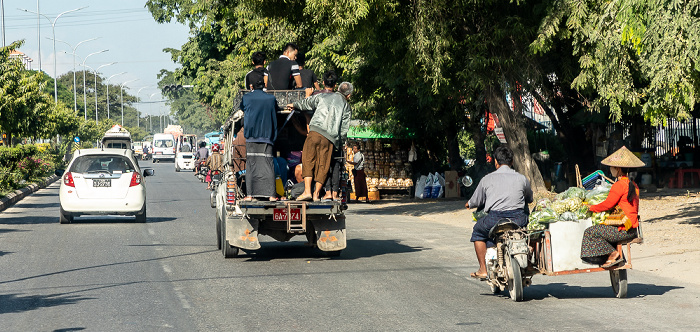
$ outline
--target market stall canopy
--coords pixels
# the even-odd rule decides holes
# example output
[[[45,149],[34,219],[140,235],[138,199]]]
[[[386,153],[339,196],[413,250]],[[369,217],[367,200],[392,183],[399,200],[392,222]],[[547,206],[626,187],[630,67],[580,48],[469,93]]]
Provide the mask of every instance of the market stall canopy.
[[[351,126],[348,131],[347,138],[366,139],[376,139],[383,138],[392,139],[397,138],[397,139],[409,137],[413,137],[413,134],[409,133],[402,135],[397,135],[380,132],[365,126]]]

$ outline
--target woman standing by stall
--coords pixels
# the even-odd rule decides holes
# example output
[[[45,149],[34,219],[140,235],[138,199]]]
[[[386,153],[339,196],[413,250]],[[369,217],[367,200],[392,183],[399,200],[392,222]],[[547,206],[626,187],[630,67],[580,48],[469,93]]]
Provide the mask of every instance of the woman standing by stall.
[[[601,212],[610,210],[617,207],[621,209],[624,215],[620,226],[614,226],[601,224],[592,226],[585,230],[583,237],[581,252],[581,257],[584,261],[595,264],[601,264],[605,269],[622,263],[624,259],[614,246],[615,243],[637,237],[639,201],[639,190],[637,186],[628,176],[629,168],[644,167],[644,163],[624,146],[600,162],[604,165],[610,166],[611,175],[616,178],[616,182],[612,185],[607,199],[599,204],[590,206],[589,210],[593,212]]]

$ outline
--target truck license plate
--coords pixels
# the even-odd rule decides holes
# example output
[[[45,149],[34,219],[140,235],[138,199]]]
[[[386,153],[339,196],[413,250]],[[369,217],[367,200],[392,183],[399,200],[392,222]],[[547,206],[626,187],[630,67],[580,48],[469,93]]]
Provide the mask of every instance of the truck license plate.
[[[287,209],[274,209],[273,214],[273,220],[276,221],[287,221],[288,217],[287,216]],[[300,209],[291,209],[291,220],[294,221],[301,221]]]
[[[93,187],[111,187],[111,179],[93,179]]]

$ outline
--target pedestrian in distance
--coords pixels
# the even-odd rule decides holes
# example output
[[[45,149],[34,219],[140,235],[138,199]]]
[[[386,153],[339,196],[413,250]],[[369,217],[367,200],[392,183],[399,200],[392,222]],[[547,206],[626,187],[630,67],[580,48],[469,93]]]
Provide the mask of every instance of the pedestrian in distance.
[[[245,124],[244,128],[246,159],[246,187],[247,195],[244,199],[248,201],[262,198],[268,199],[272,201],[276,199],[275,175],[273,161],[273,144],[276,139],[277,131],[277,120],[276,113],[278,109],[277,101],[274,96],[263,91],[264,87],[264,81],[260,80],[253,84],[253,90],[242,97],[240,108],[244,113]]]
[[[471,273],[471,277],[483,280],[487,277],[485,258],[487,247],[492,247],[496,244],[488,236],[490,229],[505,217],[524,228],[528,222],[528,209],[527,205],[533,201],[533,193],[528,178],[512,169],[513,153],[508,147],[502,145],[497,148],[494,153],[496,171],[488,174],[480,181],[472,197],[465,205],[466,209],[478,208],[487,213],[486,217],[479,219],[474,226],[470,241],[473,242],[479,266],[478,271]]]
[[[355,198],[358,202],[361,196],[365,198],[365,202],[369,202],[367,185],[366,180],[366,176],[364,170],[364,155],[360,152],[358,144],[354,144],[352,148],[353,154],[353,160],[348,162],[354,166],[352,172],[353,176],[353,180],[355,188]]]
[[[270,63],[267,68],[268,73],[266,85],[268,90],[289,90],[294,89],[294,86],[302,86],[301,76],[300,75],[299,66],[295,60],[298,52],[298,49],[296,45],[292,43],[287,43],[283,49],[283,54],[276,60]]]
[[[309,123],[309,133],[304,143],[302,159],[302,175],[304,179],[304,191],[296,200],[311,200],[318,201],[320,191],[328,175],[333,148],[343,146],[346,140],[352,111],[348,102],[353,90],[352,83],[344,82],[339,85],[337,93],[321,93],[286,106],[290,108],[294,108],[303,111],[315,111]],[[333,73],[328,72],[323,77],[330,79],[324,82],[325,89],[334,90],[335,82],[331,79],[338,77]],[[311,188],[315,182],[315,188]]]
[[[256,81],[263,80],[267,85],[268,75],[267,69],[264,66],[266,62],[266,55],[263,51],[259,51],[252,54],[251,60],[254,68],[246,74],[245,79],[245,89],[253,90],[253,82],[258,82]]]

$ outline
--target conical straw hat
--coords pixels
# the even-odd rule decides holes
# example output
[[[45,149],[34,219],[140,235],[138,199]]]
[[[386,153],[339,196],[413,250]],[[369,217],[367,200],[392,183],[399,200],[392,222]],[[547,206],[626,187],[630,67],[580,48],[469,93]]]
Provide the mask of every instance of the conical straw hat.
[[[604,159],[601,163],[604,165],[617,167],[628,168],[633,168],[642,167],[646,164],[638,158],[629,150],[624,146],[615,152]]]

